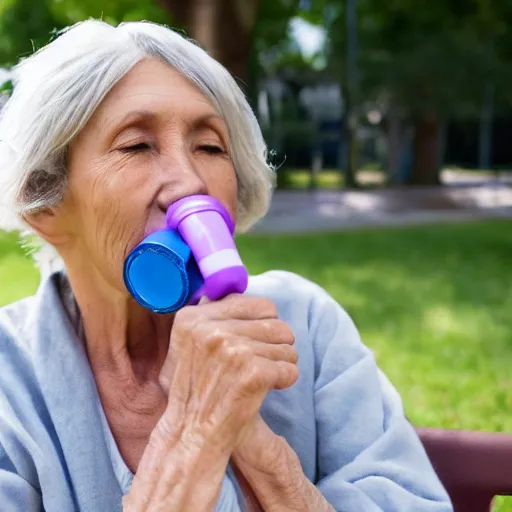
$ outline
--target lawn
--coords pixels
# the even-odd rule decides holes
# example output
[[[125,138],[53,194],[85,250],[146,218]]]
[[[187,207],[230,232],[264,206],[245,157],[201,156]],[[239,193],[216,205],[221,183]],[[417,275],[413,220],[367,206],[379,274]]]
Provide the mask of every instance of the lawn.
[[[280,178],[287,188],[292,189],[307,189],[310,185],[311,175],[309,170],[305,169],[282,169],[276,171],[281,174]],[[344,182],[344,178],[339,171],[330,169],[325,169],[316,174],[315,183],[316,188],[321,189],[336,189],[341,188]],[[363,187],[368,186],[378,186],[383,184],[386,178],[385,173],[377,169],[366,168],[360,170],[357,174],[357,178],[359,185]]]
[[[494,179],[497,175],[495,171],[474,170],[452,167],[447,167],[441,173],[441,179],[450,182],[457,178],[459,180],[471,180],[478,179],[482,181]],[[311,175],[309,169],[296,169],[280,168],[278,172],[282,181],[286,188],[295,189],[306,189],[310,187]],[[360,187],[375,187],[382,186],[386,181],[386,173],[378,168],[377,164],[371,165],[369,164],[359,170],[357,174],[357,180]],[[316,174],[316,188],[323,189],[336,189],[341,188],[344,182],[344,177],[336,169],[325,169]],[[512,175],[511,169],[504,169],[499,171],[500,175],[502,179]]]
[[[512,432],[512,222],[489,221],[459,225],[385,229],[306,236],[253,236],[242,239],[239,244],[244,259],[255,274],[269,268],[283,268],[305,276],[326,288],[349,312],[360,329],[363,339],[373,350],[381,366],[403,394],[408,414],[417,425]]]
[[[326,288],[352,315],[366,344],[372,348],[380,365],[402,394],[408,416],[416,425],[512,432],[512,221],[483,221],[466,224],[371,230],[302,236],[246,236],[238,239],[242,256],[253,273],[276,268],[289,270],[305,276]],[[0,305],[33,292],[37,284],[37,275],[30,262],[16,247],[14,236],[0,234]],[[498,507],[499,512],[512,511],[512,500]]]

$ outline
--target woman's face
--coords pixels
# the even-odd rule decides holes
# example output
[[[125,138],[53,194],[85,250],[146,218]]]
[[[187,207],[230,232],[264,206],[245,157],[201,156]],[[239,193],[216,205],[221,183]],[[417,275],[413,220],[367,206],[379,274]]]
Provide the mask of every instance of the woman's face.
[[[71,257],[86,257],[113,286],[123,290],[122,273],[124,260],[131,250],[149,233],[165,227],[166,211],[170,204],[182,197],[193,194],[208,194],[220,200],[234,218],[236,214],[237,184],[235,171],[230,155],[227,127],[203,94],[171,67],[156,59],[149,59],[139,63],[113,88],[82,131],[70,146],[68,156],[68,190],[64,201],[57,214],[72,246]]]

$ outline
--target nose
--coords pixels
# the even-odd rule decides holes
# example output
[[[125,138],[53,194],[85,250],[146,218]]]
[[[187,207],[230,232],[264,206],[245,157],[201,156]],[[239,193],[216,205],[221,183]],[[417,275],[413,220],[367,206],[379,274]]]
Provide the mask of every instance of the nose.
[[[184,197],[197,194],[208,195],[208,188],[193,162],[186,155],[174,156],[166,158],[162,165],[162,185],[157,197],[157,202],[159,209],[166,213],[171,204]]]

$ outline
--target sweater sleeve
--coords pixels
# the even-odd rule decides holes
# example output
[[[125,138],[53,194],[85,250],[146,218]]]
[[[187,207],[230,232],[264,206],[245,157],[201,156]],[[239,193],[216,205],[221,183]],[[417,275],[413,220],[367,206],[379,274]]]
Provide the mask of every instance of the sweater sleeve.
[[[310,337],[315,349],[315,384],[314,393],[318,446],[318,488],[337,511],[344,512],[447,512],[453,510],[449,497],[438,478],[414,429],[406,419],[399,394],[379,369],[371,352],[361,341],[357,329],[345,311],[323,290],[319,289],[310,304],[309,321]]]
[[[40,492],[33,487],[29,482],[19,475],[13,463],[0,444],[0,509],[15,512],[42,512],[42,501]]]

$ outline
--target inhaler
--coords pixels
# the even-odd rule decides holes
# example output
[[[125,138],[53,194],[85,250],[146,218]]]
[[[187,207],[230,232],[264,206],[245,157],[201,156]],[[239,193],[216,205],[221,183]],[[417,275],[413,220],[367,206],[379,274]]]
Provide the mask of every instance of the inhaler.
[[[211,300],[218,300],[232,293],[244,293],[248,284],[248,273],[237,250],[233,237],[235,225],[229,214],[219,201],[208,195],[192,195],[178,200],[168,208],[166,216],[167,228],[151,233],[131,251],[124,264],[124,280],[128,290],[138,303],[150,310],[159,313],[171,313],[188,304],[195,304],[204,296]]]

